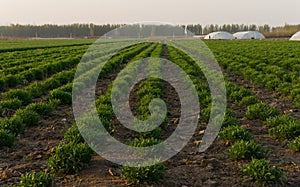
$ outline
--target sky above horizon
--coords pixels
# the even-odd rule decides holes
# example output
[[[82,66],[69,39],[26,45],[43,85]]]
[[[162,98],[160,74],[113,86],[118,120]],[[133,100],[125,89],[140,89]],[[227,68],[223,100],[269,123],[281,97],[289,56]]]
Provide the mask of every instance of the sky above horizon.
[[[152,0],[148,1],[138,0],[84,0],[11,0],[1,0],[0,13],[0,25],[21,24],[60,24],[83,23],[93,23],[97,24],[116,23],[131,23],[147,21],[156,21],[177,24],[190,24],[197,23],[205,25],[208,24],[229,24],[233,23],[242,24],[255,24],[259,25],[266,24],[273,26],[288,24],[300,24],[300,0],[277,1],[271,0],[253,0],[249,1],[241,0],[175,0],[170,1],[162,0]]]

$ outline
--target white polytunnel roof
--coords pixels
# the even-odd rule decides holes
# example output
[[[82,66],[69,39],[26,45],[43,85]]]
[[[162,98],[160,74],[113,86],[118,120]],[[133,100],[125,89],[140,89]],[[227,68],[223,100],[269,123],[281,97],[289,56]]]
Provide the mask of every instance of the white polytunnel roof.
[[[233,35],[227,32],[219,31],[221,32],[214,32],[207,35],[206,35],[204,39],[220,40],[230,40],[234,39]]]
[[[300,31],[298,32],[291,37],[290,40],[300,40]]]
[[[259,32],[255,31],[246,31],[242,32],[238,32],[234,34],[233,33],[234,38],[239,39],[265,39],[265,36]]]

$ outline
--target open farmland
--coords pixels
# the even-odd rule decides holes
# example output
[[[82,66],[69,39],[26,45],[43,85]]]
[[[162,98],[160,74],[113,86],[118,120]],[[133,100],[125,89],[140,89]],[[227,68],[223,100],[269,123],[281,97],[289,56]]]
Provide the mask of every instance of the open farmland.
[[[92,40],[59,40],[50,44],[46,41],[0,41],[0,88],[1,92],[0,109],[2,115],[0,121],[0,186],[27,184],[35,180],[29,174],[39,173],[41,179],[49,181],[50,187],[54,180],[57,186],[186,186],[258,186],[263,185],[300,186],[300,49],[300,42],[278,41],[206,41],[207,45],[214,54],[220,65],[225,77],[227,100],[227,107],[221,131],[213,145],[204,153],[197,153],[199,143],[206,129],[210,114],[211,104],[210,90],[203,72],[188,55],[168,43],[152,42],[143,42],[125,48],[113,56],[109,57],[114,51],[109,54],[104,54],[99,51],[91,51],[82,59]],[[151,114],[147,107],[153,98],[162,98],[167,104],[167,116],[163,123],[153,131],[146,133],[137,133],[124,128],[116,118],[110,101],[112,89],[111,85],[121,71],[135,61],[148,57],[160,57],[172,61],[187,73],[195,86],[201,106],[199,121],[196,131],[193,137],[180,153],[163,163],[139,169],[116,165],[95,154],[86,144],[77,129],[72,111],[72,93],[73,81],[77,66],[83,60],[87,66],[86,71],[93,71],[97,66],[98,59],[108,61],[98,78],[96,89],[96,106],[98,114],[108,132],[122,142],[138,147],[142,147],[156,144],[164,140],[173,133],[180,117],[180,107],[179,96],[171,85],[159,79],[147,79],[134,86],[130,98],[130,106],[134,115],[143,120],[147,119]],[[147,71],[159,71],[161,65],[151,66]],[[122,92],[122,85],[126,84],[126,79],[116,87]],[[83,74],[81,80],[87,80],[91,78]]]

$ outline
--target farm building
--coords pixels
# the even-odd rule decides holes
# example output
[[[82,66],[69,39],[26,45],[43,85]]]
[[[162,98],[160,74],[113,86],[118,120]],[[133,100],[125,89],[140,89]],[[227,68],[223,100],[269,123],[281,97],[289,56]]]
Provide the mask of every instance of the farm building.
[[[234,39],[233,35],[227,32],[222,32],[222,31],[220,32],[214,32],[209,34],[204,37],[204,39],[220,40],[230,40]]]
[[[290,40],[300,40],[300,31],[298,32],[291,37]]]
[[[239,39],[246,39],[244,40],[251,39],[265,39],[265,36],[259,32],[255,31],[246,31],[244,32],[238,32],[234,34],[233,33],[234,38]]]

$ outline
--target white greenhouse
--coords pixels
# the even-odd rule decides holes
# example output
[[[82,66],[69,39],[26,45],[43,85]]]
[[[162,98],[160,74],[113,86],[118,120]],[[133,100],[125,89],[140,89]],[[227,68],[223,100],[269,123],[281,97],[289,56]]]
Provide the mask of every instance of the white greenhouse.
[[[209,40],[209,39],[214,40],[232,40],[234,39],[233,35],[227,32],[220,31],[222,32],[214,32],[209,34],[204,37],[204,39]]]
[[[300,31],[298,32],[291,37],[290,40],[300,40]]]
[[[252,39],[265,39],[265,36],[259,32],[255,31],[246,31],[244,32],[238,32],[234,34],[233,35],[235,39],[249,40]]]

